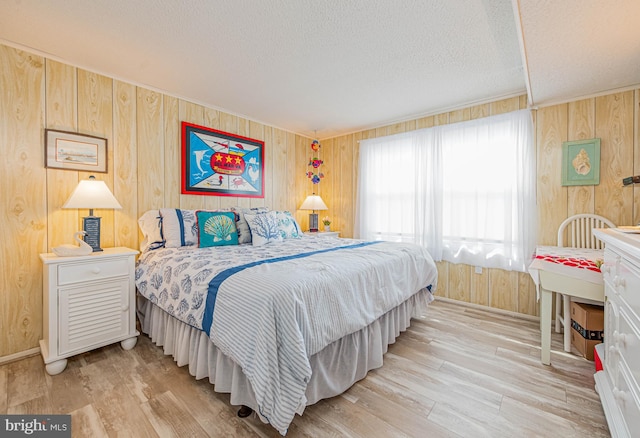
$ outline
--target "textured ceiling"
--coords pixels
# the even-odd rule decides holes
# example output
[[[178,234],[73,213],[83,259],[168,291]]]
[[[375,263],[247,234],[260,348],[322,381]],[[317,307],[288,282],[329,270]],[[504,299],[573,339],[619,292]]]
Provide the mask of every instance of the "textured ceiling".
[[[521,20],[531,87],[533,103],[539,105],[570,100],[575,98],[640,84],[640,0],[617,0],[613,1],[591,0],[520,0]]]
[[[571,0],[553,1],[531,0],[313,0],[0,0],[0,41],[84,68],[301,134],[324,138],[530,91],[534,104],[573,98],[640,83],[640,26],[633,26],[632,20],[640,15],[640,0],[619,0],[612,3],[599,0]]]

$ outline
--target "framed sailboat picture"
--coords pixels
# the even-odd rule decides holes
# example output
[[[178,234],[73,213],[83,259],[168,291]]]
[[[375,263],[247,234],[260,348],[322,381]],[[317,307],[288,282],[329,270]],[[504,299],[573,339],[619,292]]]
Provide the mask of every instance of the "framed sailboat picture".
[[[57,169],[80,171],[87,171],[95,173],[107,173],[107,139],[73,132],[45,129],[45,167]]]

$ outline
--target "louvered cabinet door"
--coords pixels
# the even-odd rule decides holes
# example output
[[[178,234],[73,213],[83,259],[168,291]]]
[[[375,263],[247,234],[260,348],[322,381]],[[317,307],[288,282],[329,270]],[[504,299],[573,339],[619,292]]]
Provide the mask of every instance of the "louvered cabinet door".
[[[106,248],[101,252],[85,256],[59,257],[52,253],[40,255],[44,267],[43,278],[43,338],[40,342],[41,353],[48,373],[52,375],[58,374],[65,369],[68,357],[117,342],[125,349],[134,348],[138,334],[135,325],[135,292],[134,275],[136,250],[121,248]]]
[[[59,290],[58,298],[59,302],[59,354],[63,355],[86,351],[101,346],[111,343],[113,339],[122,339],[129,331],[129,315],[128,292],[129,277],[120,277],[104,282],[89,283],[78,287],[64,288]]]

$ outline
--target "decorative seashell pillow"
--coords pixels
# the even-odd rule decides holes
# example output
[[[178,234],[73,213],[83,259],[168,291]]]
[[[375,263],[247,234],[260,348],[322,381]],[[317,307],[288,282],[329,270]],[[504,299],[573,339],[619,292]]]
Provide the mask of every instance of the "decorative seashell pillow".
[[[202,248],[215,246],[238,245],[238,234],[236,226],[235,214],[232,212],[198,211],[195,213],[198,232],[198,246]]]

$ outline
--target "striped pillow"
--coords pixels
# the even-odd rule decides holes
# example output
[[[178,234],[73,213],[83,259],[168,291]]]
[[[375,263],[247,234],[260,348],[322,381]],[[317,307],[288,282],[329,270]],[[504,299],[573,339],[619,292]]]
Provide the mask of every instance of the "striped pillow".
[[[198,245],[198,233],[196,219],[195,210],[170,209],[164,208],[159,210],[162,218],[162,229],[165,240],[165,247],[170,248],[174,248],[184,246]]]

